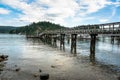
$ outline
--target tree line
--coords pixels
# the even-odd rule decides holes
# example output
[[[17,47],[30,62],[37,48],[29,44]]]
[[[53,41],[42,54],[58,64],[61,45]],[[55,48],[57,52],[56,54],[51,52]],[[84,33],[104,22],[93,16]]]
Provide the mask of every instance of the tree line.
[[[36,34],[37,30],[38,32],[42,32],[46,30],[54,30],[58,29],[65,28],[65,27],[58,24],[55,24],[50,22],[42,21],[44,22],[39,22],[37,23],[33,22],[33,23],[26,26],[21,27],[11,30],[10,33],[21,34],[33,35]]]

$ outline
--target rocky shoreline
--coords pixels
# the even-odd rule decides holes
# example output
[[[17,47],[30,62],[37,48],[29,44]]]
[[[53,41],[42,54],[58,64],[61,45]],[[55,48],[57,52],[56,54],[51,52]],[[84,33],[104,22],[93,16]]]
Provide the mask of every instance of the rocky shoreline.
[[[11,67],[5,67],[6,63],[5,63],[8,58],[9,57],[5,55],[1,55],[0,58],[1,58],[0,65],[0,70],[1,74],[0,75],[0,80],[110,80],[108,79],[113,80],[120,80],[120,78],[114,75],[114,76],[111,73],[110,74],[105,72],[102,70],[98,68],[91,66],[91,67],[85,63],[86,64],[82,63],[81,62],[79,66],[75,65],[74,66],[73,70],[67,71],[67,70],[63,68],[63,69],[61,72],[62,64],[60,65],[54,65],[56,64],[45,67],[47,68],[43,68],[41,67],[36,69],[35,67],[34,70],[37,70],[33,72],[31,72],[32,70],[33,68],[30,68],[31,70],[30,72],[28,68],[27,70],[22,67],[18,64],[11,65]],[[69,59],[69,57],[61,56],[61,57],[65,58],[65,62],[67,60],[71,60],[71,56]],[[60,58],[53,60],[56,62],[61,61],[60,59],[62,58]],[[51,70],[47,72],[46,72],[48,68],[48,70]],[[65,66],[68,67],[69,69],[69,66]],[[115,79],[114,77],[115,76],[115,77],[117,78]],[[52,73],[51,71],[52,69]]]

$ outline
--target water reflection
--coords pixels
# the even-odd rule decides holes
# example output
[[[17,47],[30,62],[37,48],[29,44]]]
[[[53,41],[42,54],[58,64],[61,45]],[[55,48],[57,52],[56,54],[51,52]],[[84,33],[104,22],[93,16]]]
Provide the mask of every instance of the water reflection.
[[[118,37],[116,38],[117,42],[118,47],[120,44],[120,37]]]
[[[93,65],[97,64],[96,63],[95,58],[95,54],[93,55],[94,54],[90,54],[90,61],[92,64]]]
[[[119,49],[119,45],[120,45],[120,37],[116,39],[116,37],[114,38],[114,41],[112,41],[112,43],[111,43],[111,37],[104,37],[103,38],[101,37],[97,39],[97,41],[96,41],[96,46],[95,47],[96,47],[96,52],[95,52],[95,55],[90,56],[90,40],[89,39],[79,39],[77,40],[77,56],[79,56],[79,55],[83,55],[83,56],[90,56],[90,62],[92,62],[94,65],[96,62],[101,62],[107,65],[108,64],[108,65],[115,65],[115,66],[118,66],[118,69],[120,69],[120,58],[119,58],[120,57],[120,49]],[[65,47],[66,47],[66,51],[69,51],[70,50],[70,45],[68,45],[66,40],[66,44]]]
[[[33,45],[40,44],[42,43],[41,39],[33,38],[26,38],[28,42],[32,43]]]
[[[116,38],[112,36],[111,39],[111,44],[114,44],[114,39]]]
[[[18,35],[12,35],[14,36],[8,35],[0,35],[0,46],[1,44],[0,49],[1,53],[3,53],[8,54],[13,56],[10,56],[10,59],[15,60],[19,59],[20,58],[25,59],[25,60],[29,58],[37,59],[44,63],[43,61],[46,57],[50,59],[54,58],[54,56],[51,56],[53,52],[53,54],[58,53],[59,52],[53,50],[55,50],[54,48],[52,49],[47,49],[45,45],[42,43],[40,39],[34,39],[30,38],[28,39],[27,37],[27,40],[24,36]],[[96,51],[95,55],[90,55],[90,39],[78,39],[77,42],[77,54],[72,54],[74,57],[79,56],[88,56],[90,61],[93,65],[97,63],[95,62],[102,62],[107,65],[114,65],[120,67],[120,51],[119,47],[120,43],[120,38],[116,38],[114,39],[114,43],[115,44],[111,43],[111,38],[109,37],[105,37],[103,41],[103,38],[99,38],[96,42]],[[71,42],[69,42],[70,44],[67,43],[67,39],[65,42],[65,47],[66,51],[70,52],[70,48],[72,48],[70,46]],[[57,47],[60,47],[59,41],[56,41],[57,45]],[[50,52],[51,50],[52,52],[52,53]],[[46,60],[45,60],[46,62],[48,61]],[[16,55],[17,53],[17,57]],[[27,64],[27,61],[26,62]]]

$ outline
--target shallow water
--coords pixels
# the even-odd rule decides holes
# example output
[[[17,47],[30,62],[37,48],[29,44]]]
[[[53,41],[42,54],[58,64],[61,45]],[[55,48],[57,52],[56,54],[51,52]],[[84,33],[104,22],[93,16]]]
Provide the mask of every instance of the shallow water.
[[[94,73],[88,74],[88,72],[86,72],[90,70],[92,73],[92,70],[87,67],[91,67],[87,65],[86,66],[81,66],[81,64],[81,63],[90,64],[86,62],[86,59],[89,63],[89,50],[90,40],[78,40],[77,43],[77,56],[74,57],[74,56],[69,53],[70,49],[70,44],[67,44],[67,41],[66,44],[66,52],[62,52],[57,48],[52,48],[52,47],[48,45],[43,45],[45,44],[41,42],[40,39],[27,39],[24,35],[6,34],[0,34],[0,54],[4,54],[9,55],[9,58],[7,66],[12,68],[16,65],[19,65],[17,66],[22,67],[22,71],[26,72],[27,73],[33,73],[39,69],[41,69],[44,71],[52,74],[55,75],[60,78],[59,74],[63,77],[65,77],[70,76],[68,77],[72,79],[71,80],[75,80],[76,77],[77,78],[79,79],[79,77],[78,73],[82,75],[83,79],[84,80],[88,80],[86,76],[86,79],[84,74],[86,74],[93,76]],[[111,44],[109,38],[106,38],[104,42],[103,42],[101,38],[99,41],[97,39],[96,46],[96,61],[102,63],[104,64],[102,65],[110,65],[115,66],[117,67],[112,68],[119,71],[120,67],[120,51],[119,46],[117,43],[117,41],[115,41],[115,44]],[[83,74],[79,73],[79,71],[83,71],[85,71]],[[57,69],[50,68],[52,67],[50,66],[57,67]],[[108,80],[105,78],[109,76],[107,76],[102,79],[104,80]],[[91,77],[91,79],[89,80],[91,80],[95,79]],[[70,74],[71,72],[75,74]],[[81,67],[84,69],[82,70],[81,69]],[[69,54],[69,56],[67,55],[65,54]],[[80,57],[82,56],[83,58]],[[80,60],[83,59],[82,61]],[[102,75],[101,72],[100,74]],[[96,76],[95,78],[97,79]],[[63,80],[65,79],[60,79]],[[67,79],[69,80],[71,79]],[[79,70],[76,70],[77,69]],[[73,79],[72,78],[73,76]]]
[[[44,50],[44,46],[46,46],[39,40],[26,39],[24,35],[16,35],[12,34],[14,35],[8,34],[0,34],[0,54],[6,54],[11,55],[10,59],[16,59],[27,56],[26,54],[29,53],[34,53],[31,56],[28,56],[29,58],[35,56],[33,55],[35,52],[33,51],[39,51],[37,52],[42,51],[42,47]],[[110,65],[114,65],[118,67],[120,67],[120,47],[117,40],[114,41],[114,44],[111,43],[111,39],[109,38],[100,38],[100,39],[96,41],[96,60],[103,63]],[[90,52],[89,53],[90,49],[89,51],[90,45],[90,40],[89,40],[82,39],[77,41],[77,53],[78,55],[89,56]],[[67,44],[67,40],[66,43],[65,47],[67,51],[70,51],[70,44]]]
[[[114,41],[114,43],[111,43],[111,39],[110,37],[102,38],[103,37],[99,38],[100,39],[96,40],[96,47],[95,54],[95,58],[97,62],[102,64],[105,65],[114,66],[114,69],[120,71],[120,38],[119,40],[115,38]],[[90,52],[90,40],[88,39],[80,39],[78,40],[77,41],[77,53],[78,57],[80,55],[84,56],[88,56],[89,58]],[[68,50],[70,50],[70,45],[69,43],[68,45],[66,41],[66,48]]]

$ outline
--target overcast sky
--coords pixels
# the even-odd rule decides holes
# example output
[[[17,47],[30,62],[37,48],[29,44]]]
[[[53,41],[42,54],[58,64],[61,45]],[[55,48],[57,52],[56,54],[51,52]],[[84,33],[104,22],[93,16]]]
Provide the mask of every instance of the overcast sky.
[[[0,25],[4,25],[9,26],[7,25],[14,26],[20,26],[27,25],[33,22],[44,21],[50,21],[54,23],[63,25],[67,27],[70,27],[78,25],[89,24],[105,23],[110,22],[120,22],[120,0],[0,0]]]

